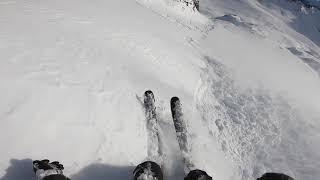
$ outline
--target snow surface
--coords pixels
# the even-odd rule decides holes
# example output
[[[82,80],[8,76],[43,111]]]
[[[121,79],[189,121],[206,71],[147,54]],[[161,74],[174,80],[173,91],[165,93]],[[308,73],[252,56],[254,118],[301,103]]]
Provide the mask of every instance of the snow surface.
[[[65,174],[75,180],[129,179],[136,165],[147,159],[147,136],[145,119],[141,99],[145,89],[154,90],[165,155],[163,160],[166,179],[182,179],[184,175],[170,112],[169,101],[172,96],[179,96],[182,102],[192,144],[192,158],[196,166],[218,180],[253,180],[268,171],[283,172],[297,179],[314,180],[320,176],[320,83],[319,79],[320,71],[320,12],[316,9],[309,9],[296,2],[280,0],[201,0],[200,14],[175,1],[163,0],[119,0],[115,1],[89,0],[47,0],[0,0],[0,7],[0,122],[0,180],[22,180],[35,178],[31,169],[31,159],[48,158],[62,162],[65,167]]]

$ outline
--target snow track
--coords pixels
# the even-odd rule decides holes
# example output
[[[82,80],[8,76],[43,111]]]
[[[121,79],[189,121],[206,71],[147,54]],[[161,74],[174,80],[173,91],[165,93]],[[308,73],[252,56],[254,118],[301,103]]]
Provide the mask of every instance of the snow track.
[[[317,145],[310,144],[299,138],[317,134],[314,130],[305,131],[310,126],[319,126],[319,123],[310,122],[303,119],[307,112],[302,109],[298,108],[283,96],[262,88],[244,90],[236,86],[233,75],[230,70],[216,60],[206,57],[207,67],[203,69],[202,79],[199,85],[197,95],[197,107],[201,113],[203,121],[211,135],[219,141],[221,150],[225,152],[233,162],[237,164],[239,174],[243,180],[248,179],[257,178],[263,173],[269,171],[279,171],[301,179],[308,179],[312,177],[308,174],[300,174],[301,167],[308,166],[308,170],[314,174],[318,174],[315,167],[319,167],[317,160],[320,153],[314,153]],[[311,156],[302,158],[303,151],[313,152]],[[288,126],[291,123],[294,127]]]

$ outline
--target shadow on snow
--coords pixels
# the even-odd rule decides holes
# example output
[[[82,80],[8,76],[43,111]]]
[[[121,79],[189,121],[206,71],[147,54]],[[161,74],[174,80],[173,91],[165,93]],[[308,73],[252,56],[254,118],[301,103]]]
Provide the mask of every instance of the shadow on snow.
[[[104,164],[96,163],[97,164],[92,164],[82,169],[77,173],[70,176],[71,180],[89,180],[87,179],[102,180],[110,179],[125,180],[129,179],[132,177],[132,173],[135,167],[131,166],[116,166]],[[10,166],[7,168],[6,173],[3,177],[0,178],[0,180],[36,180],[36,178],[33,172],[32,167],[32,160],[30,159],[25,159],[21,160],[15,159],[11,159],[10,162]]]

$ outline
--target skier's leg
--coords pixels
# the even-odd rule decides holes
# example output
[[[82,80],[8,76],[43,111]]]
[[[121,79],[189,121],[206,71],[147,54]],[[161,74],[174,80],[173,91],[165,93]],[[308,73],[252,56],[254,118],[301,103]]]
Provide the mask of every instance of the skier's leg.
[[[194,170],[190,171],[186,177],[185,176],[184,180],[212,180],[212,177],[210,176],[204,171],[196,169],[197,170]]]
[[[151,161],[147,161],[138,165],[133,172],[134,180],[163,180],[163,173],[160,166],[156,163]]]
[[[266,173],[261,177],[256,180],[295,180],[289,176],[285,175],[286,174],[276,173]]]
[[[42,160],[37,160],[33,161],[33,170],[38,180],[70,180],[70,179],[64,176],[63,173],[63,169],[64,169],[63,165],[56,161],[50,163],[50,161],[46,159]]]

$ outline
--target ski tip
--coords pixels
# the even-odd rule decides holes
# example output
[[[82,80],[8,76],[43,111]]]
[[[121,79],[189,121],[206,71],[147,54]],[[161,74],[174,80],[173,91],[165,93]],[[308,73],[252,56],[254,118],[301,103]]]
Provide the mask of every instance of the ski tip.
[[[152,95],[153,97],[153,92],[150,90],[146,90],[148,91],[145,91],[144,95],[147,96]]]
[[[153,101],[154,103],[155,100],[153,92],[151,90],[147,90],[146,92],[145,90],[144,97],[144,103],[150,102]]]
[[[172,97],[170,102],[171,108],[172,111],[178,107],[182,106],[181,105],[180,101],[178,97]]]
[[[177,102],[181,102],[180,101],[178,97],[172,97],[171,100],[171,104],[173,104]]]

